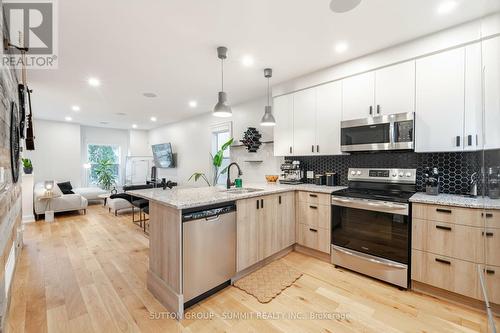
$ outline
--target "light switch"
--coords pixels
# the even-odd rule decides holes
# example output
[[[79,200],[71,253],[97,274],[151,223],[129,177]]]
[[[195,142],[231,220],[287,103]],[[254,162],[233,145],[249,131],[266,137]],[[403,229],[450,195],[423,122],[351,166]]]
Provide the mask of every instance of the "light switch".
[[[308,179],[314,179],[314,171],[307,171],[306,176]]]

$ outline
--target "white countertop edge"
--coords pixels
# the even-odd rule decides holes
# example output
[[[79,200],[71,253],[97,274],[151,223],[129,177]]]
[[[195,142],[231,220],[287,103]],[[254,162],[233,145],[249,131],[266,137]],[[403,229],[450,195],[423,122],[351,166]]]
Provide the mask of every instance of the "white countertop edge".
[[[417,192],[410,198],[410,202],[417,203],[434,204],[438,205],[451,206],[471,208],[486,209],[500,209],[500,199],[492,199],[487,197],[483,197],[479,196],[475,198],[458,195],[450,194],[444,194],[442,193],[436,196],[428,195],[423,192]]]

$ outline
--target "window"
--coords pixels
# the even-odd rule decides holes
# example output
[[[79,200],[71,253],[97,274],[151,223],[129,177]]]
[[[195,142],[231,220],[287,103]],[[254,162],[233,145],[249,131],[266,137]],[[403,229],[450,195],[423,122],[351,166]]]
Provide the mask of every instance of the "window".
[[[100,163],[107,161],[111,164],[110,168],[114,177],[116,183],[120,183],[120,147],[115,145],[89,144],[87,146],[87,155],[88,163],[90,163],[90,171],[87,176],[88,184],[99,185],[97,176],[96,171]]]
[[[223,124],[217,125],[212,128],[212,149],[211,153],[214,155],[221,149],[222,145],[228,141],[232,137],[231,128],[231,123],[227,123]],[[222,170],[230,164],[230,149],[226,149],[223,156],[223,161],[220,170]],[[221,185],[225,184],[226,180],[225,175],[219,177],[217,184],[221,184]]]

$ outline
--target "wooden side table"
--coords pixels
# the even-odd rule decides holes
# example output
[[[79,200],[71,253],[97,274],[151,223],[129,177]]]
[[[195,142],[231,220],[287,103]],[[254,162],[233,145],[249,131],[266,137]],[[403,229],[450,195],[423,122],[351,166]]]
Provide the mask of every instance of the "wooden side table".
[[[46,207],[44,217],[45,222],[53,222],[54,220],[54,212],[51,208],[51,200],[55,198],[59,197],[62,195],[51,192],[47,192],[36,200],[41,201],[46,201]]]

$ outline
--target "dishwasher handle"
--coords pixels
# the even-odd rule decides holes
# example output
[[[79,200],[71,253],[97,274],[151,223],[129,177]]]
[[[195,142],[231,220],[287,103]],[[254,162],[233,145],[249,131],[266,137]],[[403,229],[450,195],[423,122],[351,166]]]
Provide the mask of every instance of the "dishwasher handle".
[[[228,205],[212,206],[194,209],[185,210],[182,214],[182,221],[186,222],[203,219],[209,222],[218,220],[221,215],[228,214],[236,211],[236,205],[232,204]]]

